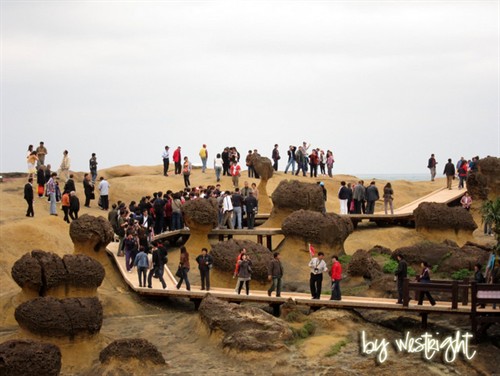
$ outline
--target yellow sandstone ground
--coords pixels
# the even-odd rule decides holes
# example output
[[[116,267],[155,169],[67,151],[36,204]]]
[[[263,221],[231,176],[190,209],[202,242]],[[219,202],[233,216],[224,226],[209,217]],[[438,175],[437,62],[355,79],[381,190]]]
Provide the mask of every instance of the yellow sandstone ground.
[[[128,337],[143,337],[160,346],[161,351],[178,366],[190,366],[189,357],[182,359],[183,354],[199,351],[206,352],[203,356],[223,363],[237,374],[240,366],[237,358],[229,359],[217,349],[210,347],[213,342],[203,338],[193,339],[189,330],[190,325],[199,325],[195,313],[185,313],[182,308],[191,306],[181,302],[181,309],[164,303],[145,302],[127,289],[117,273],[108,273],[99,292],[104,305],[105,319],[100,337],[93,342],[94,349],[87,348],[86,356],[75,355],[82,352],[82,346],[63,345],[63,371],[67,374],[77,374],[80,369],[90,366],[89,359],[96,361],[100,350],[113,339]],[[19,302],[16,296],[20,289],[11,278],[10,272],[14,262],[27,252],[36,249],[54,252],[62,256],[73,252],[73,245],[69,235],[69,225],[63,221],[61,210],[58,217],[49,216],[47,198],[38,198],[35,190],[35,218],[25,218],[26,204],[23,198],[24,178],[11,178],[0,183],[0,289],[0,342],[13,338],[27,337],[19,329],[13,315],[15,307]],[[107,177],[110,184],[110,204],[120,200],[128,203],[156,191],[177,191],[183,189],[183,178],[172,174],[168,177],[162,176],[162,166],[134,166],[124,165],[100,171],[103,176]],[[424,236],[413,229],[398,227],[379,228],[375,226],[362,224],[345,242],[346,253],[351,254],[358,249],[368,249],[375,245],[381,245],[393,249],[425,240]],[[445,184],[444,179],[438,179],[434,182],[420,182],[392,181],[396,208],[432,192]],[[309,359],[328,352],[329,348],[325,343],[335,344],[346,334],[344,330],[332,333],[320,328],[318,336],[305,341],[303,357]],[[307,182],[323,181],[328,192],[327,212],[339,212],[337,193],[342,179],[351,182],[358,180],[352,176],[335,174],[334,178],[323,177],[315,179],[300,177],[292,177]],[[99,209],[96,201],[92,201],[90,209],[83,206],[84,201],[82,173],[75,173],[77,193],[81,203],[80,214],[102,215],[107,217],[107,213]],[[215,185],[215,175],[212,169],[203,174],[200,169],[194,169],[191,178],[191,184],[198,186]],[[281,180],[293,178],[279,171],[268,183],[268,193],[272,193]],[[299,263],[304,263],[308,255],[288,260],[288,268],[299,270]],[[212,280],[213,285],[224,284],[220,287],[234,287],[234,281],[228,277]],[[223,177],[221,183],[223,189],[232,189],[230,177]],[[490,240],[477,230],[474,241],[483,242]],[[258,183],[258,179],[247,179],[245,170],[240,180],[241,187],[245,181]],[[481,226],[477,205],[473,205],[473,213],[477,223]],[[177,251],[169,255],[171,265],[177,263]],[[377,180],[377,185],[381,191],[386,182]],[[383,210],[383,202],[377,202],[376,211]],[[196,283],[196,268],[190,273]],[[192,255],[196,255],[199,250],[190,250]],[[306,281],[308,276],[296,276]],[[279,239],[275,239],[274,247],[278,245]],[[316,361],[312,359],[312,367]]]

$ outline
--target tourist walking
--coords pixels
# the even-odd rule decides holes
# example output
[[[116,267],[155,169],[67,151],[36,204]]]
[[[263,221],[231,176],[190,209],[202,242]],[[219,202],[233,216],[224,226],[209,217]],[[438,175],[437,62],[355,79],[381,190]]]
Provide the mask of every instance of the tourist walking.
[[[182,173],[183,171],[184,183],[186,188],[189,188],[190,186],[190,176],[192,168],[191,162],[189,161],[187,155],[185,158],[184,156],[183,168]]]
[[[468,173],[468,169],[467,167],[468,165],[466,161],[462,157],[461,163],[458,164],[457,171],[459,179],[459,182],[458,189],[462,189],[464,188],[464,184],[466,181]]]
[[[229,191],[226,191],[223,196],[222,201],[223,206],[222,207],[223,216],[221,224],[221,226],[226,226],[226,224],[228,229],[234,229],[232,218],[233,212],[233,208],[232,199],[231,195]]]
[[[340,282],[342,278],[342,268],[341,264],[338,259],[338,256],[334,255],[332,258],[332,268],[331,273],[332,289],[331,296],[330,300],[341,300],[341,297]]]
[[[147,254],[144,249],[145,248],[141,247],[139,252],[136,256],[134,262],[134,264],[137,268],[138,277],[139,283],[139,287],[146,287],[146,279],[147,271],[149,267],[149,262]]]
[[[80,203],[79,199],[76,195],[76,191],[70,191],[69,198],[70,203],[69,212],[69,217],[73,220],[74,220],[78,219],[78,215],[80,208]]]
[[[249,192],[249,196],[244,199],[245,207],[246,208],[247,224],[248,229],[254,229],[255,220],[255,216],[258,211],[258,201],[254,194],[254,190],[250,190]]]
[[[101,205],[102,210],[108,210],[109,208],[109,190],[110,186],[108,182],[106,181],[104,177],[100,176],[100,182],[98,188],[100,193],[100,197]]]
[[[152,261],[153,267],[150,271],[148,275],[148,288],[152,288],[152,280],[153,276],[159,279],[164,290],[167,286],[163,276],[164,274],[164,266],[167,264],[168,260],[167,256],[167,252],[163,245],[159,242],[158,246],[153,248],[152,253]]]
[[[181,289],[180,288],[183,282],[185,283],[187,291],[190,291],[190,283],[188,277],[188,273],[190,269],[189,257],[189,253],[187,251],[185,246],[180,247],[180,259],[178,269],[176,276],[180,278],[176,286],[177,289]]]
[[[97,178],[97,169],[98,161],[97,163],[96,153],[92,153],[91,156],[91,158],[89,160],[89,168],[93,184],[95,182]]]
[[[199,155],[201,159],[202,163],[202,173],[205,173],[207,166],[208,152],[206,144],[203,144],[201,149],[200,150]]]
[[[207,248],[202,248],[202,253],[196,257],[196,262],[198,263],[198,267],[200,272],[201,282],[201,290],[205,290],[210,291],[210,271],[213,265],[213,260],[212,256],[208,254]]]
[[[169,146],[165,146],[163,153],[162,151],[163,170],[163,174],[164,176],[168,176],[168,172],[170,160],[170,157]]]
[[[388,213],[388,207],[390,207],[390,211],[392,216],[394,214],[393,205],[393,195],[394,193],[390,182],[388,182],[384,187],[384,191],[383,195],[384,201],[384,209],[386,216]]]
[[[272,285],[268,290],[268,296],[272,296],[272,292],[276,290],[276,298],[281,296],[282,283],[283,273],[283,266],[280,259],[280,255],[278,252],[274,252],[273,257],[268,266],[268,277],[269,281],[272,281]]]
[[[216,157],[214,160],[214,168],[217,182],[220,182],[221,175],[223,167],[223,161],[219,152],[216,156]]]
[[[238,294],[239,296],[244,285],[245,285],[246,295],[249,295],[249,290],[252,271],[252,262],[245,253],[241,255],[241,259],[238,262]]]
[[[446,174],[447,185],[447,187],[450,191],[452,188],[452,182],[455,176],[455,167],[453,163],[451,157],[450,159],[449,157],[448,162],[445,166],[443,173],[445,176]]]
[[[324,252],[319,252],[317,256],[312,258],[309,263],[310,271],[311,269],[310,276],[310,288],[312,299],[320,299],[322,289],[323,273],[328,271],[326,263],[324,260]]]
[[[405,278],[407,278],[407,264],[406,262],[401,254],[397,254],[398,266],[395,272],[395,277],[397,284],[398,297],[397,304],[403,304],[403,283]]]
[[[62,195],[61,202],[61,206],[64,213],[64,217],[63,220],[68,223],[70,223],[69,216],[70,200],[70,196],[68,191],[64,191]]]
[[[431,156],[428,161],[428,165],[427,167],[429,168],[431,176],[431,181],[433,181],[435,180],[436,172],[436,166],[438,162],[436,161],[435,156],[434,154],[431,154]]]
[[[233,186],[234,188],[238,188],[239,186],[239,178],[241,175],[241,168],[238,163],[237,160],[233,160],[231,163],[230,172],[232,179]]]
[[[139,246],[137,237],[131,232],[128,232],[127,236],[123,242],[124,246],[125,254],[125,263],[127,272],[131,273],[133,268],[136,254]],[[128,223],[125,226],[126,229],[128,227]]]
[[[421,274],[417,278],[417,280],[421,283],[430,283],[430,265],[425,261],[424,260],[421,264],[422,268],[423,268]],[[436,303],[429,291],[420,291],[418,301],[418,305],[422,305],[423,304],[424,294],[427,298],[433,307]]]
[[[289,149],[287,152],[288,157],[288,161],[285,170],[285,174],[286,174],[290,166],[292,166],[292,175],[296,174],[295,173],[295,159],[296,147],[290,144]]]
[[[56,201],[57,188],[56,181],[57,173],[53,172],[50,178],[47,183],[47,187],[46,187],[49,198],[50,206],[49,211],[50,215],[52,215],[57,216]]]
[[[29,177],[27,182],[24,187],[24,198],[26,201],[28,206],[26,214],[27,217],[34,217],[34,213],[33,204],[34,200],[33,185],[33,177]]]

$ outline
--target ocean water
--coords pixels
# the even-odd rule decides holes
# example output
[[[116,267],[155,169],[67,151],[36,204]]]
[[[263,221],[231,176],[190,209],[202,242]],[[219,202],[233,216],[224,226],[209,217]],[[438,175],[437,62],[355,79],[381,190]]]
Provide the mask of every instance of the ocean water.
[[[367,180],[382,180],[393,181],[397,180],[416,181],[426,181],[430,180],[430,173],[419,173],[397,174],[377,174],[362,173],[358,174],[352,174],[366,181]],[[435,178],[440,178],[437,174]]]

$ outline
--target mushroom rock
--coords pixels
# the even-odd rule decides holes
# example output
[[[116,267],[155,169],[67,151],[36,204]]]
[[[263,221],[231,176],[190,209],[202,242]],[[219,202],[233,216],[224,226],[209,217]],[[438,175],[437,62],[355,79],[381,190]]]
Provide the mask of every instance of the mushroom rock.
[[[262,353],[269,351],[274,351],[286,348],[285,342],[292,339],[293,333],[287,324],[283,321],[255,307],[239,305],[222,301],[209,294],[202,300],[199,309],[200,317],[211,333],[218,332],[222,334],[222,346],[226,348],[242,351],[252,351]]]
[[[269,179],[271,179],[274,173],[274,170],[272,166],[272,161],[266,157],[262,157],[258,155],[252,155],[251,160],[253,167],[260,178],[260,181],[257,187],[259,194],[258,199],[259,211],[262,213],[270,213],[272,208],[272,203],[267,192],[267,183]]]
[[[23,303],[16,308],[15,313],[15,318],[21,328],[25,329],[34,334],[45,337],[65,337],[72,339],[80,335],[84,336],[96,334],[100,331],[103,320],[103,309],[100,301],[96,297],[88,298],[71,298],[59,299],[51,297],[39,297]]]
[[[470,172],[466,182],[467,188],[473,199],[483,199],[498,197],[500,194],[500,158],[488,156],[488,157],[481,159],[477,162],[478,168],[478,172]]]
[[[85,214],[80,217],[76,220],[71,222],[70,227],[70,236],[74,244],[75,253],[83,253],[101,262],[102,266],[107,266],[109,262],[106,252],[106,246],[114,239],[114,232],[112,227],[108,220],[100,216],[96,217]]]
[[[416,230],[430,240],[437,241],[442,241],[446,239],[450,239],[459,243],[463,244],[467,241],[472,239],[472,233],[478,227],[470,212],[461,207],[450,207],[445,204],[440,203],[422,202],[414,211]]]
[[[355,277],[357,276],[372,280],[382,275],[382,269],[369,252],[359,249],[353,254],[349,263],[347,272],[350,276]]]
[[[211,254],[214,260],[214,268],[212,271],[214,277],[217,278],[217,272],[227,273],[230,278],[235,270],[236,261],[241,249],[245,248],[247,252],[246,252],[252,262],[252,279],[263,282],[267,282],[268,271],[267,270],[269,263],[272,259],[272,254],[266,247],[254,242],[246,240],[237,240],[232,239],[215,244],[212,248]]]
[[[352,223],[348,217],[342,217],[334,213],[323,214],[319,212],[301,209],[290,214],[283,223],[282,229],[286,239],[279,246],[288,252],[292,250],[296,252],[300,251],[291,249],[286,244],[289,238],[299,239],[299,243],[305,244],[310,243],[319,247],[326,254],[335,255],[341,255],[345,254],[344,243],[347,238],[353,231],[353,227]]]
[[[301,182],[297,180],[282,180],[273,192],[272,197],[273,206],[269,219],[260,227],[268,227],[281,228],[284,220],[295,211],[302,209],[322,213],[325,203],[323,193],[321,188],[318,184]]]
[[[166,363],[164,357],[155,345],[144,339],[134,338],[129,339],[119,339],[112,342],[100,352],[99,359],[102,364],[107,364],[111,363],[115,360],[120,364],[126,363],[133,359],[137,360],[141,363],[146,363],[150,362],[155,365],[163,365]]]
[[[3,376],[30,376],[35,375],[56,376],[60,374],[62,364],[61,359],[61,351],[56,345],[30,340],[11,340],[0,344],[0,374]]]
[[[212,198],[208,199],[200,199],[188,200],[181,208],[184,220],[190,231],[190,235],[188,240],[184,246],[189,250],[193,250],[198,253],[203,248],[211,249],[208,237],[209,234],[212,229],[217,226],[218,218],[218,208],[217,201]]]
[[[13,278],[22,289],[25,296],[30,298],[49,295],[52,296],[71,297],[95,295],[104,278],[105,273],[104,269],[100,263],[88,256],[82,254],[76,255],[65,255],[62,260],[57,254],[39,250],[35,250],[30,253],[25,254],[13,265],[11,273]]]

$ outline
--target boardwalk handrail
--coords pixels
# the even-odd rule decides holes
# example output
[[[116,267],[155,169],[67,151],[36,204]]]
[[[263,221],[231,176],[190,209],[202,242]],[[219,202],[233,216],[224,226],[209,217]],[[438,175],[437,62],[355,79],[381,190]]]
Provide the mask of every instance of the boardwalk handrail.
[[[491,303],[500,305],[500,284],[479,284],[474,281],[471,284],[471,313],[470,315],[472,331],[479,337],[478,326],[479,323],[491,323],[500,322],[500,312],[492,314],[491,312],[485,313],[477,310],[477,306]]]
[[[432,292],[447,292],[451,293],[451,308],[455,310],[458,308],[459,291],[462,291],[462,305],[468,305],[468,292],[470,287],[469,280],[465,279],[461,281],[455,280],[434,280],[428,283],[414,282],[410,282],[409,278],[405,278],[403,282],[403,306],[408,308],[410,299],[410,291],[421,292],[427,291]]]

